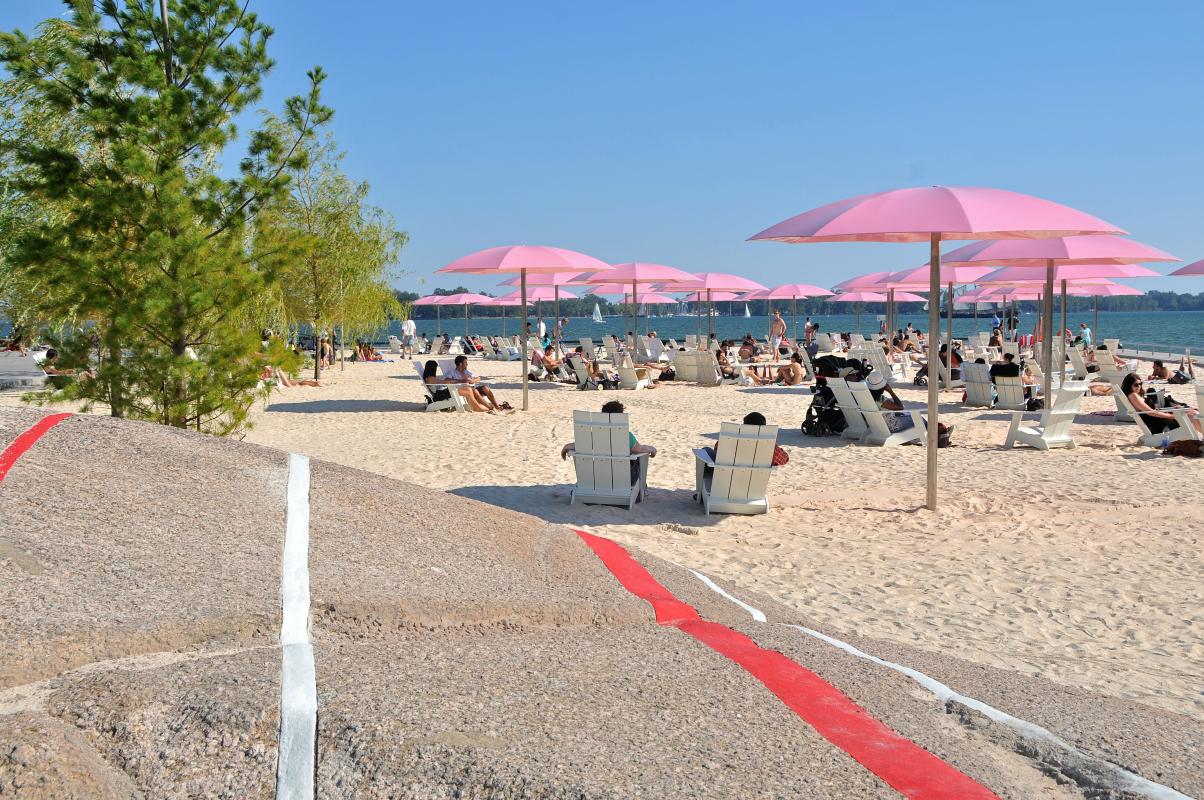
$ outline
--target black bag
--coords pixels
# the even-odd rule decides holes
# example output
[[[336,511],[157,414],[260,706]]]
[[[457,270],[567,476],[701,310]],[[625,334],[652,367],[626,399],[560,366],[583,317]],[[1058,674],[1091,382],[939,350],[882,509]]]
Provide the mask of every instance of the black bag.
[[[675,370],[671,367],[668,367],[660,372],[658,380],[663,381],[670,381],[675,380],[676,376]]]
[[[1042,410],[1044,406],[1043,400],[1035,397],[1029,397],[1026,402],[1026,411],[1032,412]]]
[[[441,386],[442,387],[435,388],[431,395],[431,399],[428,404],[435,402],[445,401],[451,399],[450,391],[447,387]]]

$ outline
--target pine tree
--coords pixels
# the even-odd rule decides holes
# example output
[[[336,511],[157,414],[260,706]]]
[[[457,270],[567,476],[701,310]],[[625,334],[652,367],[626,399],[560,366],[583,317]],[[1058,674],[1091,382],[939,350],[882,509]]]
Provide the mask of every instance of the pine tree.
[[[30,102],[74,121],[83,135],[82,148],[26,139],[3,141],[6,154],[19,166],[16,190],[63,210],[60,216],[33,221],[8,253],[8,270],[39,276],[54,287],[47,302],[60,317],[77,308],[98,322],[104,353],[97,380],[73,382],[62,394],[111,404],[113,413],[227,434],[240,428],[255,397],[262,363],[258,331],[246,328],[239,311],[269,288],[274,276],[251,258],[249,223],[260,208],[287,189],[289,171],[304,168],[306,139],[333,113],[320,102],[321,69],[311,70],[309,93],[286,101],[284,113],[292,138],[266,127],[253,131],[236,178],[222,178],[218,160],[239,135],[233,120],[259,100],[261,80],[273,65],[265,49],[272,31],[235,0],[70,0],[69,24],[75,35],[53,47],[39,47],[21,32],[0,35],[0,62],[29,88]],[[64,363],[85,358],[85,346],[77,341],[66,349]]]

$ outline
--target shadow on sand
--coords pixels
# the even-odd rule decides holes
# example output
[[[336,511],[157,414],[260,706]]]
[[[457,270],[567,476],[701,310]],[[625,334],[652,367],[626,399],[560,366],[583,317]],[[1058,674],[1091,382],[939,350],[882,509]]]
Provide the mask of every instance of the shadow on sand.
[[[469,486],[451,489],[449,493],[538,517],[550,523],[573,526],[588,525],[669,525],[679,532],[691,534],[693,528],[711,526],[719,523],[725,515],[705,516],[700,505],[692,499],[692,490],[673,490],[650,487],[644,499],[630,510],[621,506],[570,504],[572,484],[536,486]]]
[[[272,404],[267,408],[267,413],[348,413],[414,411],[425,411],[426,407],[424,403],[395,401],[391,400],[362,400],[348,399],[346,400],[318,400],[302,402],[288,402]]]

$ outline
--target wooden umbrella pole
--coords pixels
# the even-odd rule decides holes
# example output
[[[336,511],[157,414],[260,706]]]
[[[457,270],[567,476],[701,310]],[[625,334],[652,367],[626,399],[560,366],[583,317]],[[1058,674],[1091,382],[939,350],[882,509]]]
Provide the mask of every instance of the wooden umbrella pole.
[[[553,328],[555,343],[556,358],[562,358],[561,335],[560,325],[559,288],[557,284],[554,289],[555,322]]]
[[[1098,341],[1102,341],[1100,338],[1098,318],[1099,308],[1099,296],[1095,295],[1093,299],[1094,303],[1093,330],[1093,344]]]
[[[464,345],[467,346],[469,339],[468,329],[469,327],[468,322],[469,318],[468,313],[468,303],[464,303]]]
[[[1042,330],[1044,345],[1042,364],[1045,380],[1044,392],[1046,400],[1045,407],[1049,409],[1052,396],[1053,366],[1052,328],[1053,322],[1054,266],[1054,259],[1047,259],[1044,291],[1042,321]]]
[[[1060,308],[1061,312],[1061,326],[1058,335],[1059,341],[1063,343],[1062,349],[1065,350],[1065,334],[1067,322],[1067,280],[1063,279],[1061,282],[1061,304]],[[1059,367],[1060,383],[1065,383],[1065,366],[1066,360],[1064,351],[1062,357],[1059,361]]]
[[[934,367],[935,356],[933,334],[939,339],[940,248],[941,234],[932,232],[930,239],[930,276],[928,380],[927,463],[926,506],[934,512],[937,508],[937,457],[939,437],[938,418],[939,408],[939,393]]]
[[[527,350],[528,337],[527,332],[528,323],[527,304],[527,274],[525,268],[520,270],[520,286],[522,314],[522,324],[520,330],[520,335],[522,359],[522,375],[523,387],[522,410],[528,410],[528,372],[529,368]]]
[[[792,312],[793,334],[793,338],[797,347],[798,343],[797,328],[797,297],[792,296]]]

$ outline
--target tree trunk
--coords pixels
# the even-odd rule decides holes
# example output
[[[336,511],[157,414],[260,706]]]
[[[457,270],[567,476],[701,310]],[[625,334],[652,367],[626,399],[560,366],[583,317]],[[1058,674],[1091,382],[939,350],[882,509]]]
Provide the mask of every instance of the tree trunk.
[[[123,384],[120,370],[122,357],[119,337],[111,325],[106,329],[105,342],[108,351],[109,369],[108,391],[111,417],[122,418],[124,414]]]
[[[321,376],[321,369],[322,349],[319,332],[319,321],[315,319],[312,323],[314,335],[315,352],[314,355],[314,379],[319,380]]]

